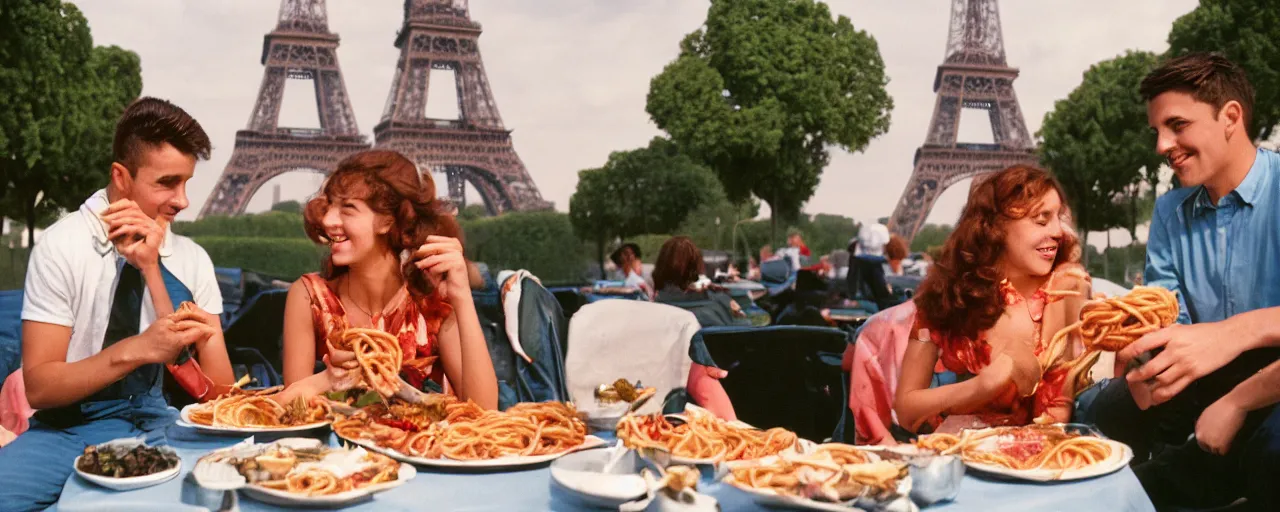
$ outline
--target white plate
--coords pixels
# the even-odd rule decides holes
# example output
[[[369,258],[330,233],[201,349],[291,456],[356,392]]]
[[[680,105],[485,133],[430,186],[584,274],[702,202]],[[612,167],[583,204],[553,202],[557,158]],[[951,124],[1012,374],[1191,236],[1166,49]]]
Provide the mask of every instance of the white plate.
[[[76,473],[86,480],[106,488],[119,491],[126,491],[144,488],[165,482],[177,476],[181,471],[182,465],[181,458],[173,468],[160,472],[142,476],[123,478],[108,477],[85,472],[79,469],[79,463],[83,455],[76,457],[73,463]],[[96,446],[119,445],[131,447],[145,443],[138,439],[128,438],[110,441]],[[165,446],[159,446],[158,449],[176,454],[173,449]]]
[[[986,473],[998,475],[1016,479],[1041,482],[1054,481],[1066,481],[1086,479],[1108,474],[1115,472],[1127,466],[1134,456],[1132,449],[1124,444],[1110,439],[1096,438],[1111,446],[1111,453],[1108,458],[1085,468],[1062,471],[1049,469],[1029,470],[1017,470],[998,465],[965,461],[966,467]]]
[[[866,512],[863,508],[857,506],[826,502],[791,496],[783,496],[744,485],[739,486],[731,472],[726,475],[722,481],[728,488],[741,492],[749,496],[756,502],[763,505],[782,508],[825,511],[834,512]],[[909,476],[898,481],[896,497],[891,503],[882,503],[876,504],[887,510],[905,510],[918,511],[919,507],[912,503],[909,497],[912,489],[912,481]],[[757,461],[760,464],[769,464],[777,457],[768,457]],[[878,458],[875,454],[867,453],[874,458]]]
[[[576,448],[560,453],[535,456],[511,456],[494,459],[468,460],[464,461],[448,459],[437,459],[407,455],[393,449],[381,447],[370,441],[362,440],[354,440],[339,436],[339,438],[370,450],[381,453],[399,461],[426,466],[453,468],[508,468],[539,464],[554,460],[566,454],[581,450],[604,446],[606,441],[593,435],[586,435],[583,444]]]
[[[302,425],[282,427],[238,427],[196,424],[189,419],[192,409],[200,404],[189,404],[180,411],[180,418],[175,424],[196,429],[204,432],[215,433],[233,433],[237,434],[271,432],[293,432],[309,430],[329,425],[332,420],[326,420]]]
[[[416,476],[416,468],[409,464],[402,463],[399,468],[397,480],[373,485],[337,494],[316,496],[307,496],[296,494],[281,490],[269,489],[255,484],[244,487],[240,490],[256,500],[269,504],[290,507],[333,507],[349,505],[369,498],[373,495],[399,486]]]
[[[733,484],[733,478],[731,474],[723,481],[729,488],[748,495],[755,502],[768,507],[774,507],[792,509],[813,510],[833,512],[866,512],[862,508],[833,503],[822,502],[813,500],[789,496],[782,496],[746,487],[740,487]]]

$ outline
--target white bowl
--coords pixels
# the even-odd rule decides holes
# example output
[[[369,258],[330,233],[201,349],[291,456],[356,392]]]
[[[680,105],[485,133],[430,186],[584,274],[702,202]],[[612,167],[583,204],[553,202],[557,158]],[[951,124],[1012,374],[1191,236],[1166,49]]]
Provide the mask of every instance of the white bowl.
[[[600,449],[580,451],[563,456],[551,464],[550,470],[554,484],[560,487],[580,500],[594,506],[616,509],[623,504],[638,499],[647,493],[647,484],[639,474],[640,468],[644,466],[633,451],[628,451],[610,473],[603,473],[604,467],[613,455],[615,450],[627,450],[620,446],[613,449]]]
[[[128,491],[147,487],[159,484],[174,478],[181,472],[182,462],[180,456],[177,464],[173,467],[164,471],[147,475],[123,478],[108,477],[85,472],[79,469],[79,463],[83,455],[77,457],[73,463],[76,473],[86,480],[106,488],[119,491]],[[130,448],[144,444],[141,439],[128,438],[114,440],[98,445],[98,447],[119,446]],[[166,446],[157,446],[159,450],[177,455],[176,451]]]

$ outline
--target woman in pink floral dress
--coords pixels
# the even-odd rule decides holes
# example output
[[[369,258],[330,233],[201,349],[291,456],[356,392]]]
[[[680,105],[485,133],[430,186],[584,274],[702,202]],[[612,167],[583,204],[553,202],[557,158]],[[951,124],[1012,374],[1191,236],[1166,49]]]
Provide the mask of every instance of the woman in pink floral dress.
[[[286,386],[306,380],[301,387],[290,387],[291,393],[328,391],[351,381],[336,367],[315,376],[316,362],[329,359],[326,337],[349,327],[372,327],[397,337],[403,353],[402,378],[419,389],[435,387],[489,409],[497,408],[497,381],[473,301],[457,223],[437,198],[430,174],[420,174],[411,161],[396,152],[374,150],[355,154],[341,162],[318,195],[305,206],[305,226],[308,236],[331,250],[322,273],[305,274],[291,286],[286,303],[283,360]]]

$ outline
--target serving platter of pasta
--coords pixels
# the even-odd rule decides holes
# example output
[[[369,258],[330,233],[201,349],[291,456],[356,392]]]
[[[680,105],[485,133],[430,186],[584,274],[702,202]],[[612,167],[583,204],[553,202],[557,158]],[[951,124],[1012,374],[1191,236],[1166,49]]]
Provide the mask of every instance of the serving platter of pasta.
[[[240,391],[200,404],[190,404],[181,410],[178,424],[211,433],[242,433],[302,431],[322,427],[330,423],[330,411],[326,400],[318,397],[298,398],[287,404],[279,404],[269,396],[281,390],[280,386],[261,390]]]
[[[191,472],[194,478],[201,487],[219,490],[239,490],[259,501],[289,507],[329,507],[346,505],[367,499],[374,494],[399,486],[416,476],[416,469],[411,465],[398,462],[384,455],[361,449],[332,448],[313,438],[288,438],[265,444],[255,444],[251,438],[235,446],[215,451],[201,458]]]
[[[672,462],[679,464],[706,464],[733,463],[758,459],[804,448],[812,443],[801,439],[793,432],[781,428],[759,429],[738,421],[724,421],[705,409],[690,404],[683,415],[628,415],[618,421],[617,438],[628,448],[658,447],[670,452]]]
[[[909,466],[901,461],[883,459],[875,453],[850,445],[835,443],[828,443],[815,446],[805,453],[789,452],[732,466],[723,481],[731,486],[752,496],[755,501],[768,506],[847,512],[864,509],[887,510],[917,510],[909,496],[912,484]]]
[[[518,404],[503,411],[487,411],[470,401],[463,402],[450,395],[432,395],[430,400],[410,403],[396,398],[361,408],[349,414],[336,412],[332,428],[339,437],[349,442],[387,455],[397,460],[425,466],[475,468],[504,468],[544,463],[576,450],[604,446],[605,440],[586,434],[586,427],[572,405],[556,402]]]
[[[1112,473],[1128,465],[1134,456],[1132,450],[1125,444],[1063,424],[1016,426],[961,431],[960,435],[939,433],[921,436],[916,442],[916,446],[942,454],[959,456],[967,467],[987,473],[1018,479],[1036,481],[1062,481],[1083,479]]]

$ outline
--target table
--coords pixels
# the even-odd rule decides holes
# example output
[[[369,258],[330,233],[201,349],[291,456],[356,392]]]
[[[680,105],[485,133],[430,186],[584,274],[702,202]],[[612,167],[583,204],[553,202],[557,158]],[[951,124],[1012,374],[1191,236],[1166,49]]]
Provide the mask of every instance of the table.
[[[378,494],[374,499],[343,509],[357,511],[400,511],[443,510],[469,512],[492,511],[566,512],[588,510],[571,496],[553,487],[548,463],[517,471],[503,472],[472,472],[442,471],[420,467],[415,478],[400,487]],[[1051,484],[1016,483],[993,480],[966,475],[956,501],[930,506],[925,512],[944,512],[1018,510],[1053,511],[1079,510],[1153,512],[1154,508],[1131,470],[1127,468],[1119,472],[1085,481]],[[206,491],[195,485],[188,475],[197,458],[212,450],[236,444],[244,438],[205,435],[188,428],[174,425],[168,429],[169,444],[182,456],[183,467],[180,476],[157,486],[126,492],[111,491],[88,482],[73,473],[65,485],[59,502],[51,509],[67,512],[90,511],[194,511],[218,510],[220,493]],[[711,484],[703,487],[704,492],[715,497],[725,512],[768,510],[755,504],[745,495],[725,485]],[[239,510],[248,512],[281,510],[240,494],[238,501]],[[312,435],[333,440],[326,428]]]

